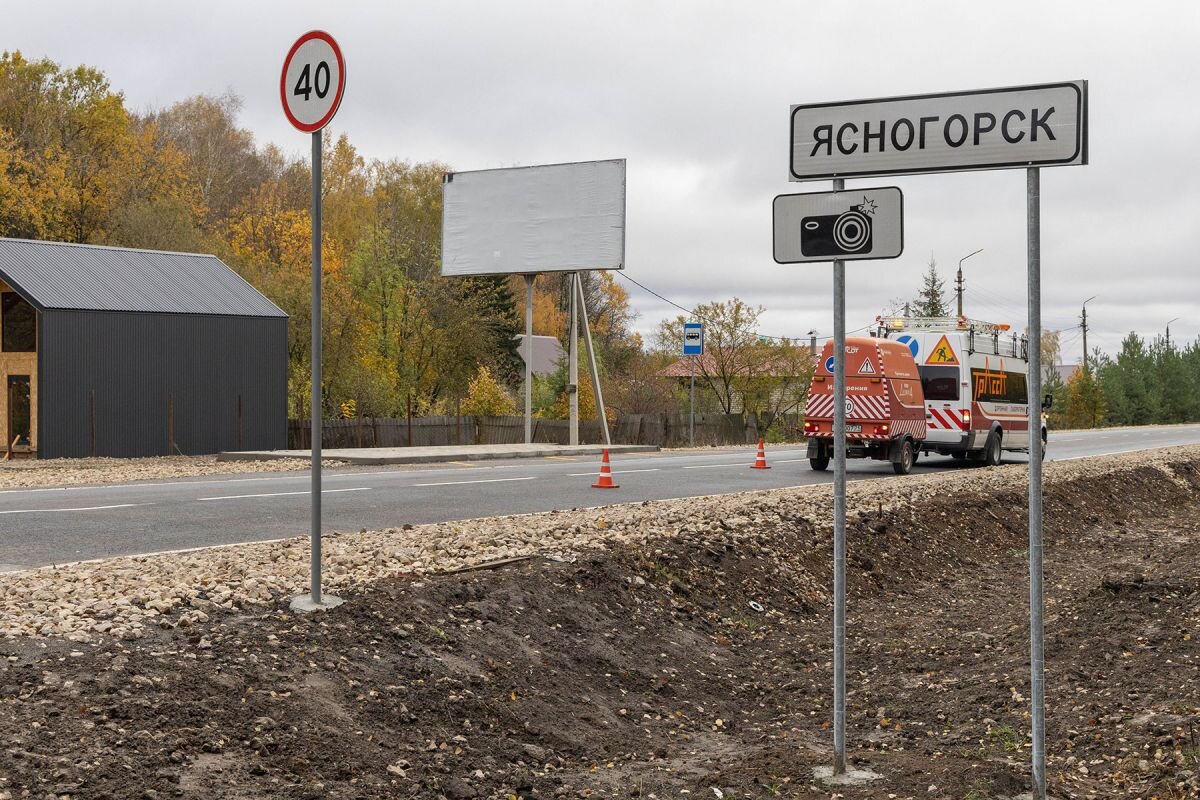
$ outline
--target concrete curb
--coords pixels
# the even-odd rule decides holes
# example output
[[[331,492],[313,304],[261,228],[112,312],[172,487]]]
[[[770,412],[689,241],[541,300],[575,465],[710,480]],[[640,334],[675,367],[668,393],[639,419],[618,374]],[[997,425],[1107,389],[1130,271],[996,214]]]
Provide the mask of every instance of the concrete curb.
[[[322,454],[323,459],[344,461],[353,465],[418,464],[443,462],[574,456],[599,456],[605,447],[601,445],[581,445],[577,446],[512,444],[508,445],[446,446],[402,448],[345,448],[323,449]],[[311,452],[307,450],[281,450],[277,451],[246,451],[222,452],[217,455],[217,461],[276,460],[294,458],[311,459]],[[607,448],[612,454],[658,452],[661,448],[650,445],[613,445]]]

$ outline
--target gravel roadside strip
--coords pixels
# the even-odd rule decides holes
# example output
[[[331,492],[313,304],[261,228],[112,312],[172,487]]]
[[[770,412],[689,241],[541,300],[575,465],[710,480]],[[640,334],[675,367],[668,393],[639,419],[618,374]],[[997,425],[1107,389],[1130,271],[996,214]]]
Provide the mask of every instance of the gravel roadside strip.
[[[311,465],[309,459],[285,459],[270,461],[234,461],[218,462],[215,456],[171,456],[130,459],[113,458],[55,459],[42,460],[34,459],[0,461],[0,490],[20,488],[52,488],[64,486],[95,485],[151,480],[197,477],[222,474],[279,472],[307,470]],[[321,461],[325,467],[346,466],[344,461],[332,459]]]
[[[98,636],[140,639],[148,626],[186,626],[241,607],[274,603],[307,589],[309,549],[306,537],[150,556],[125,557],[4,574],[0,592],[0,637],[61,636],[84,643]],[[641,544],[683,532],[734,531],[752,534],[755,526],[769,521],[807,519],[820,528],[831,527],[831,488],[825,485],[613,506],[328,535],[324,543],[326,587],[329,591],[396,575],[442,572],[497,560],[539,555],[557,557],[616,543]],[[920,508],[928,499],[970,492],[1013,491],[1026,485],[1027,467],[1014,465],[992,469],[969,469],[851,484],[848,500],[848,514],[902,507]],[[1176,469],[1193,469],[1200,456],[1199,445],[1046,464],[1046,482],[1052,484],[1103,476],[1118,482],[1122,472],[1153,467],[1186,486]]]

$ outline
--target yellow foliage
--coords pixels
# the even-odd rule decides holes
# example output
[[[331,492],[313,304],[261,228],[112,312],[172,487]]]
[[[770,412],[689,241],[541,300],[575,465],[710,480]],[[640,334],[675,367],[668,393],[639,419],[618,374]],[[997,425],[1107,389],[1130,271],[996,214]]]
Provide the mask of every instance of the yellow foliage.
[[[539,288],[535,285],[533,311],[533,329],[534,335],[552,336],[561,340],[567,335],[568,314],[566,310],[559,308],[557,297],[551,292]],[[522,316],[524,307],[522,303]]]
[[[494,416],[509,415],[515,413],[515,405],[512,399],[500,384],[495,380],[487,367],[480,367],[475,377],[469,384],[468,396],[461,406],[461,414],[468,416]]]

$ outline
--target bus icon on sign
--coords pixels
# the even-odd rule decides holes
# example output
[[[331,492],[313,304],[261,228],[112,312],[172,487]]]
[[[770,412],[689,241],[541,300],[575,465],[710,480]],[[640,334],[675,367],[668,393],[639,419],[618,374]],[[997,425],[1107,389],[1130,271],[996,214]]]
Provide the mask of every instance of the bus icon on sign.
[[[685,323],[683,336],[684,340],[683,345],[683,355],[703,355],[703,325],[699,323]]]

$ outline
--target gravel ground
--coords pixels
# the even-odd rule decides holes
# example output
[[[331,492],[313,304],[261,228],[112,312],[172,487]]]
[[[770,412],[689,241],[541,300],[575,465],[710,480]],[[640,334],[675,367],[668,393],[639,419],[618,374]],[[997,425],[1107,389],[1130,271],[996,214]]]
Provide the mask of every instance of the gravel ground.
[[[196,477],[218,474],[295,471],[309,469],[309,459],[286,459],[271,461],[231,461],[218,463],[215,456],[172,456],[131,459],[104,458],[64,459],[20,459],[0,462],[0,489],[110,484],[145,480]],[[323,464],[330,467],[344,466],[344,462],[337,460],[323,460]]]
[[[189,624],[207,619],[210,613],[269,603],[306,591],[309,562],[307,538],[199,550],[183,553],[119,558],[5,574],[0,591],[0,636],[60,635],[83,642],[99,636],[137,638],[147,626]],[[489,561],[542,554],[567,555],[585,549],[671,537],[683,531],[721,531],[801,519],[821,529],[831,528],[831,486],[806,487],[612,506],[598,509],[556,512],[328,535],[324,543],[325,586],[331,591],[397,575],[452,570]],[[848,515],[918,507],[932,499],[960,494],[1006,491],[1026,483],[1027,467],[1012,465],[998,468],[949,472],[852,484],[848,492]],[[1200,458],[1200,445],[1045,465],[1047,486],[1150,467],[1177,481],[1175,469]]]
[[[331,581],[347,600],[337,612],[296,616],[286,611],[286,595],[303,588],[307,548],[300,542],[131,559],[18,574],[5,592],[0,617],[21,631],[0,639],[0,800],[167,798],[528,800],[532,798],[1001,800],[1028,789],[1029,751],[1025,470],[1015,466],[855,484],[850,487],[847,648],[849,758],[884,775],[878,783],[830,791],[811,777],[830,758],[829,491],[815,487],[344,535],[330,541]],[[1200,796],[1200,547],[1200,446],[1050,465],[1046,499],[1048,769],[1053,797],[1183,800]],[[53,619],[87,644],[41,632]],[[495,558],[540,555],[496,566]]]

